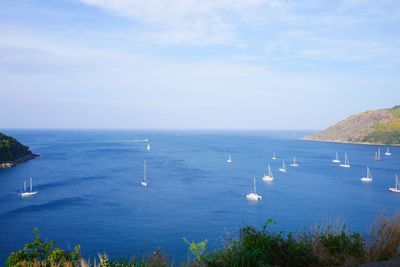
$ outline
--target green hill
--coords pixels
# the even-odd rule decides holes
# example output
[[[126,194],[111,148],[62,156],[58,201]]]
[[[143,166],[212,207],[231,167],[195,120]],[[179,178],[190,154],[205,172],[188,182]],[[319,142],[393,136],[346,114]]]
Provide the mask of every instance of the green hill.
[[[400,105],[395,106],[395,107],[387,109],[382,109],[369,111],[352,116],[324,130],[305,137],[305,140],[341,142],[376,144],[383,144],[400,145]]]
[[[11,167],[21,162],[29,160],[34,158],[37,156],[30,151],[29,147],[24,145],[19,142],[14,138],[6,135],[0,132],[0,168],[4,168]]]

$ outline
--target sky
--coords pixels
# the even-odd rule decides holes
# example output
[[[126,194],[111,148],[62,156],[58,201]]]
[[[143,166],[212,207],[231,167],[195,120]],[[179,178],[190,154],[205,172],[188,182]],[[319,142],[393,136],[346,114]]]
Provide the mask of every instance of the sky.
[[[390,107],[400,103],[400,0],[303,0],[55,0],[0,0],[0,128],[67,128],[136,129],[323,129],[353,114],[373,109]]]

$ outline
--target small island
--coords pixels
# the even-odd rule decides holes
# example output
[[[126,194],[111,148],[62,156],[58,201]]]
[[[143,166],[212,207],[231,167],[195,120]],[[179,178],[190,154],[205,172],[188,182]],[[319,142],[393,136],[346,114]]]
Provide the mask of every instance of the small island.
[[[400,145],[400,104],[392,108],[375,110],[364,112],[350,117],[320,132],[315,133],[305,137],[304,140],[346,143],[369,144],[392,145]]]
[[[0,169],[5,168],[10,168],[15,166],[20,163],[21,163],[35,158],[39,156],[33,153],[32,153],[29,147],[20,143],[14,138],[6,135],[0,132]]]

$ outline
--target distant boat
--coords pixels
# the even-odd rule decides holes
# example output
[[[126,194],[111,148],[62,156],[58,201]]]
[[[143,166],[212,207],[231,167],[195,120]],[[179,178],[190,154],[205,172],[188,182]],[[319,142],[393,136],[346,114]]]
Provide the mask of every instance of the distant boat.
[[[295,155],[293,161],[290,165],[292,167],[298,167],[299,165],[296,161]]]
[[[367,176],[360,179],[362,182],[371,182],[373,180],[372,175],[370,171],[369,167],[367,167]]]
[[[396,173],[395,182],[395,187],[393,188],[389,188],[389,191],[396,193],[400,193],[400,182],[397,174]]]
[[[147,150],[150,151],[151,150],[150,143],[148,143],[147,146]]]
[[[31,177],[30,179],[30,189],[31,190],[27,191],[27,185],[25,180],[24,183],[24,191],[19,193],[22,198],[26,197],[30,197],[35,195],[39,192],[35,191],[33,191],[32,186],[33,188],[32,179]]]
[[[272,158],[272,160],[276,160],[277,158],[275,153],[274,151]]]
[[[340,167],[346,168],[350,168],[350,163],[346,152],[345,154],[345,159],[344,164],[340,164]]]
[[[142,186],[147,187],[148,183],[147,184],[146,169],[146,160],[144,160],[144,176],[142,181],[141,182]]]
[[[385,153],[386,156],[391,156],[391,153],[388,146],[387,149]]]
[[[286,173],[286,168],[284,160],[282,163],[282,167],[280,168],[279,169],[280,172]]]
[[[374,161],[375,160],[379,161],[382,160],[381,156],[381,152],[379,147],[378,149],[375,153]]]
[[[340,161],[338,153],[336,151],[336,155],[335,159],[332,160],[333,163],[340,163]]]
[[[227,163],[232,163],[232,161],[231,154],[228,155]]]
[[[269,166],[268,164],[268,174],[269,175],[265,174],[262,179],[267,182],[274,180],[273,174],[271,168],[270,164]]]
[[[249,193],[249,194],[246,195],[246,198],[249,200],[254,201],[258,201],[262,199],[262,197],[256,193],[256,181],[254,177],[254,191]]]

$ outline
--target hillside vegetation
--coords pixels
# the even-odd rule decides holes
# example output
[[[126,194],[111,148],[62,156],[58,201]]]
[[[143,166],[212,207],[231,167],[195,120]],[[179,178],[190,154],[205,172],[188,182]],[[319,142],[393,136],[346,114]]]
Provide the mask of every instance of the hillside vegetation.
[[[6,135],[0,132],[0,167],[11,167],[18,163],[35,157],[36,155],[31,152],[28,146],[23,145],[14,138]]]
[[[400,104],[390,109],[382,109],[369,111],[352,116],[324,130],[305,137],[306,140],[325,141],[339,142],[362,143],[383,144],[400,145]]]

